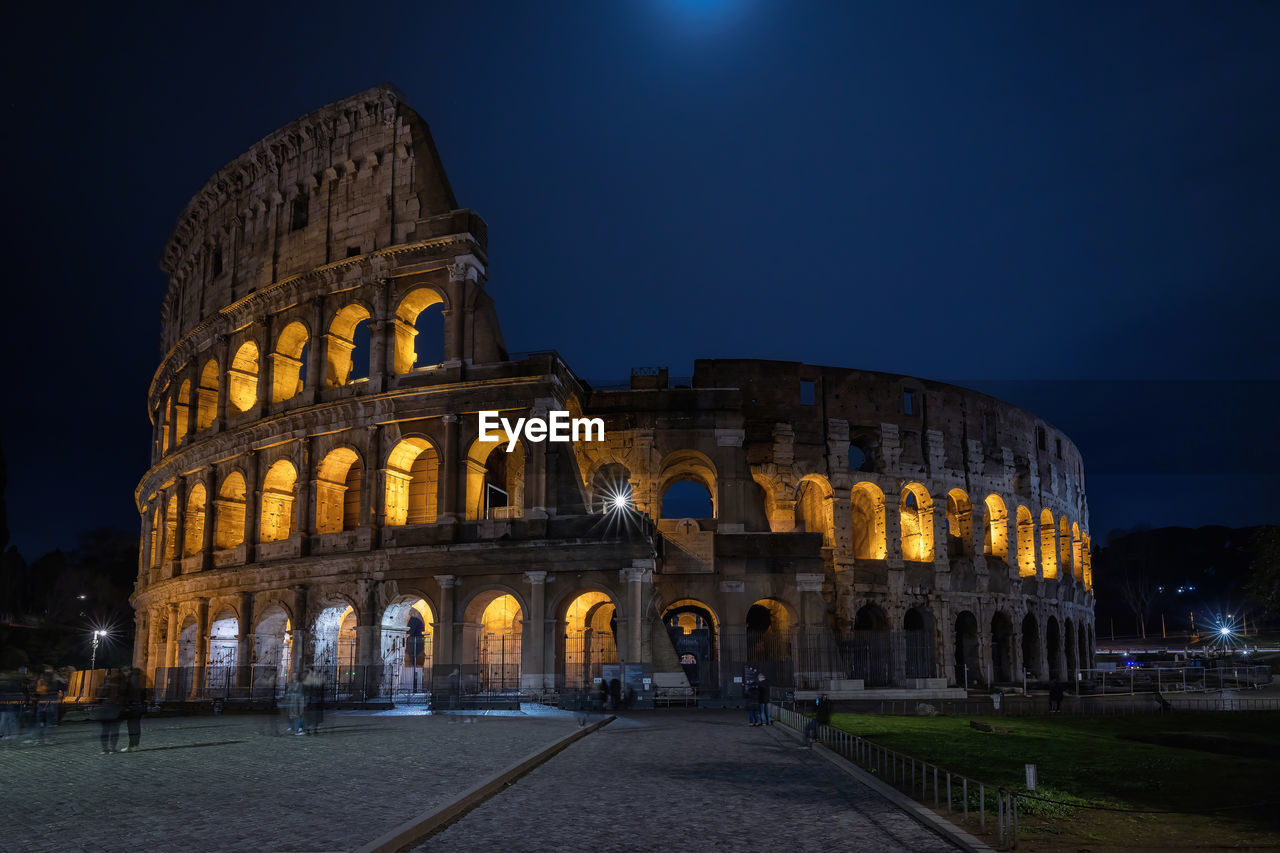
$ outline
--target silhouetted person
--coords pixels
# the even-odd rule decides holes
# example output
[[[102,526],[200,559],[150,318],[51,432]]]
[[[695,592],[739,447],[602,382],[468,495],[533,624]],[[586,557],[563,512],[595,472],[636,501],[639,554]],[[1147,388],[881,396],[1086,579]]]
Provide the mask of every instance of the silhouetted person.
[[[99,700],[95,715],[100,724],[101,754],[116,753],[122,715],[124,710],[123,701],[127,689],[127,685],[121,672],[117,670],[110,670],[107,674],[103,687],[99,695]]]
[[[1055,679],[1050,686],[1049,695],[1049,709],[1051,713],[1061,711],[1061,704],[1065,694],[1065,685],[1059,680]]]
[[[610,700],[612,708],[615,712],[621,709],[621,681],[617,678],[613,678],[609,684],[609,690]]]
[[[318,734],[319,727],[323,720],[324,694],[325,685],[322,676],[313,670],[308,673],[303,683],[306,703],[304,713],[304,725],[308,734]]]
[[[125,753],[139,749],[141,730],[141,719],[146,710],[148,697],[141,670],[136,668],[126,669],[125,682],[125,691],[122,698],[123,710],[123,717],[126,722],[128,734],[128,745],[120,751]]]
[[[772,725],[769,709],[770,693],[770,687],[767,678],[763,673],[759,673],[755,687],[760,708],[760,720],[763,725]]]
[[[598,685],[598,694],[597,698],[599,703],[599,710],[603,712],[607,708],[608,694],[608,686],[602,678]]]
[[[804,746],[811,746],[811,741],[817,739],[819,726],[826,725],[830,722],[831,709],[829,700],[824,692],[816,701],[814,716],[809,720],[804,729]]]
[[[288,717],[288,728],[291,733],[297,735],[304,735],[303,718],[306,701],[304,689],[301,679],[294,678],[290,680],[286,690],[285,703],[285,712]]]

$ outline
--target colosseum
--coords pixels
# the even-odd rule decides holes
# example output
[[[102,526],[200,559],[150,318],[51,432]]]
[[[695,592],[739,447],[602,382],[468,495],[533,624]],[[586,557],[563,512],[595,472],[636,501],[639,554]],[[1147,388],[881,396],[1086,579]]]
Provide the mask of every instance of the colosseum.
[[[318,670],[340,698],[428,696],[439,702],[522,695],[549,700],[619,676],[643,705],[680,697],[711,703],[741,695],[743,673],[766,672],[776,684],[843,697],[946,697],[971,688],[1076,677],[1094,655],[1093,596],[1082,459],[1069,438],[1035,415],[971,390],[912,377],[778,361],[699,359],[688,379],[641,367],[618,385],[588,384],[555,352],[509,352],[488,285],[486,224],[456,201],[426,123],[386,85],[331,104],[271,134],[214,175],[187,205],[164,251],[163,357],[149,389],[153,463],[135,492],[142,523],[134,660],[171,700],[262,695],[303,670]],[[604,422],[603,440],[537,441],[531,432],[481,441],[481,411],[531,419],[558,412]]]

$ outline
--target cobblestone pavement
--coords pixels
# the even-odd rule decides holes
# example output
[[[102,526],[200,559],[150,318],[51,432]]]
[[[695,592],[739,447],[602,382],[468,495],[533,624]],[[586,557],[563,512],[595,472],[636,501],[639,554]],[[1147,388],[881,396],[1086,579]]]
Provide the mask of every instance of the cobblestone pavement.
[[[96,723],[66,723],[53,730],[53,745],[24,744],[21,739],[0,741],[0,851],[289,851],[352,850],[578,728],[571,714],[467,717],[328,712],[319,736],[271,736],[268,719],[261,717],[144,718],[140,753],[102,755]],[[122,724],[120,746],[128,743]]]
[[[416,851],[543,851],[588,850],[609,853],[671,849],[706,851],[909,851],[925,853],[958,849],[807,749],[778,727],[748,727],[741,713],[703,712],[637,716],[616,721],[573,745],[420,846]]]

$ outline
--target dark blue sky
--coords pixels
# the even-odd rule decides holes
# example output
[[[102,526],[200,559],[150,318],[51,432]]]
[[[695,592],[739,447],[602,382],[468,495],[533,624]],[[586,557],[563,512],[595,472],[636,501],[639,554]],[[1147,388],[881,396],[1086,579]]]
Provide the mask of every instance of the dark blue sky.
[[[491,285],[511,350],[557,348],[585,378],[623,377],[632,365],[665,364],[687,376],[696,357],[758,356],[891,371],[973,384],[1034,409],[1075,437],[1085,456],[1094,532],[1140,524],[1246,524],[1280,520],[1280,464],[1276,447],[1280,370],[1274,327],[1280,311],[1280,7],[1276,4],[883,4],[651,0],[647,2],[384,4],[369,7],[232,3],[146,13],[99,5],[80,12],[19,9],[6,28],[8,209],[5,362],[11,374],[0,437],[9,465],[8,505],[13,540],[29,558],[96,524],[136,526],[131,493],[147,462],[146,388],[158,360],[159,311],[165,284],[157,259],[181,208],[209,175],[272,130],[324,104],[386,80],[395,83],[430,124],[459,201],[490,223]]]

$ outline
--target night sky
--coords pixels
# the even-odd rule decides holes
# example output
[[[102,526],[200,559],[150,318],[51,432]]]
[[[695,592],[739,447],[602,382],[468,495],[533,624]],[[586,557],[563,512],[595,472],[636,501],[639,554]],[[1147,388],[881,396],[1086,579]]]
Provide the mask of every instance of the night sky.
[[[271,131],[320,106],[383,82],[395,83],[430,124],[457,198],[489,222],[491,290],[511,351],[556,348],[586,380],[621,379],[633,365],[670,365],[672,375],[690,375],[695,357],[765,357],[896,372],[969,384],[1034,410],[1073,437],[1084,455],[1094,537],[1136,525],[1280,522],[1280,354],[1280,3],[1242,1],[1216,4],[868,4],[703,0],[584,3],[310,4],[175,4],[146,16],[116,3],[73,9],[25,4],[6,13],[6,241],[4,361],[8,374],[2,429],[11,538],[29,560],[94,526],[138,527],[132,491],[148,464],[147,386],[160,359],[161,251],[181,209],[210,175]]]

